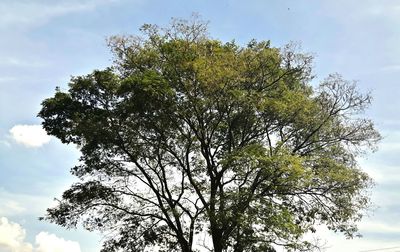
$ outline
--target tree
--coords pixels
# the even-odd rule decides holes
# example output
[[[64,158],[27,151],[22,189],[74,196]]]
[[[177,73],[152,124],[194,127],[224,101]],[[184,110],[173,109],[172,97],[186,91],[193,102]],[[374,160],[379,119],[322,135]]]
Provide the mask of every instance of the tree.
[[[79,164],[70,171],[81,180],[64,192],[56,207],[48,209],[45,219],[69,228],[82,224],[89,230],[99,230],[107,236],[102,251],[197,251],[202,245],[213,251],[273,251],[278,245],[290,250],[310,250],[313,245],[302,238],[304,234],[315,231],[315,226],[322,224],[351,238],[357,233],[356,224],[370,203],[366,193],[371,184],[370,178],[357,166],[356,157],[375,146],[380,137],[370,121],[360,116],[371,100],[371,96],[359,93],[353,83],[342,79],[338,74],[329,75],[318,87],[312,86],[312,57],[288,46],[281,49],[272,47],[269,41],[250,41],[245,47],[232,42],[225,43],[208,37],[206,23],[195,21],[174,20],[169,28],[163,29],[153,25],[144,25],[142,31],[145,37],[127,36],[110,37],[109,44],[116,58],[112,67],[86,75],[72,78],[67,92],[57,88],[55,95],[43,101],[39,115],[47,132],[64,142],[76,144],[82,153]]]

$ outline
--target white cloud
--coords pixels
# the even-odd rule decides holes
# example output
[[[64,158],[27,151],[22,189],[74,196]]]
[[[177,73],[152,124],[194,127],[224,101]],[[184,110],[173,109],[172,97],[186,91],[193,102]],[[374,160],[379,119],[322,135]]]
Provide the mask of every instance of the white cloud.
[[[11,128],[9,132],[10,132],[11,136],[17,143],[25,145],[27,147],[40,147],[45,144],[49,142],[51,138],[47,135],[45,131],[41,126],[42,125],[15,125],[15,126]]]
[[[80,248],[79,243],[62,239],[53,234],[50,234],[46,232],[40,232],[36,237],[36,243],[38,246],[35,250],[35,252],[81,252]]]
[[[26,230],[22,226],[17,223],[12,222],[4,217],[0,217],[0,251],[3,252],[81,252],[79,243],[72,241],[66,240],[62,238],[57,237],[56,235],[45,232],[41,232],[36,236],[35,241],[36,246],[35,247],[30,243],[25,241],[26,235]]]
[[[5,252],[32,252],[34,247],[30,244],[24,241],[26,234],[25,230],[17,223],[9,222],[7,218],[3,217],[0,220],[0,251]]]

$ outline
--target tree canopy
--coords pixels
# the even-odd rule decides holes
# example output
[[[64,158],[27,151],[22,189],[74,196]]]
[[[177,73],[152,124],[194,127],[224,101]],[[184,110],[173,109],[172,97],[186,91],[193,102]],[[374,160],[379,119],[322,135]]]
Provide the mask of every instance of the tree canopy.
[[[304,234],[315,231],[316,225],[324,225],[351,238],[357,233],[357,224],[369,204],[367,190],[371,184],[370,178],[358,165],[355,157],[373,148],[380,137],[370,120],[363,118],[362,113],[371,101],[370,95],[359,93],[353,82],[346,81],[339,74],[333,74],[324,79],[319,86],[312,85],[312,57],[289,46],[278,48],[271,46],[270,42],[252,40],[246,46],[210,38],[205,22],[176,20],[167,28],[144,24],[141,36],[113,36],[108,41],[116,60],[111,67],[71,79],[68,91],[57,88],[54,96],[43,101],[39,115],[47,132],[64,142],[76,144],[82,153],[79,164],[70,170],[80,180],[65,191],[55,207],[48,209],[45,219],[69,228],[82,224],[86,229],[102,231],[106,237],[102,251],[200,251],[205,248],[215,252],[274,251],[279,245],[290,251],[312,249],[313,244],[303,239]]]

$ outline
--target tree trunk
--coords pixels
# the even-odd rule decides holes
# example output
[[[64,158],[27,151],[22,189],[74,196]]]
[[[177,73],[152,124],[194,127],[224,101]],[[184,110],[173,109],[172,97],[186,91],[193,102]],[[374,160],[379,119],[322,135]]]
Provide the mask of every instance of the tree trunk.
[[[191,247],[187,241],[186,239],[182,238],[180,239],[178,239],[178,241],[182,250],[182,252],[192,252],[192,248]]]
[[[223,247],[222,234],[221,230],[217,229],[212,231],[212,238],[213,242],[214,252],[221,252],[223,251]]]

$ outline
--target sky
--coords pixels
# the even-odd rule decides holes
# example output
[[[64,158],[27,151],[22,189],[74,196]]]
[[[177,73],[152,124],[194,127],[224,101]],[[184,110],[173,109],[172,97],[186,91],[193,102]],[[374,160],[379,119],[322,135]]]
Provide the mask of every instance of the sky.
[[[400,123],[399,113],[400,97],[400,2],[395,0],[321,0],[251,0],[245,1],[223,0],[64,0],[0,0],[0,252],[98,252],[102,241],[101,235],[83,230],[66,230],[56,225],[37,220],[45,214],[45,209],[54,205],[54,200],[76,180],[68,171],[79,159],[79,151],[73,146],[64,145],[56,139],[45,134],[40,126],[41,120],[36,117],[42,100],[53,95],[56,85],[65,89],[71,76],[87,74],[96,69],[102,69],[112,64],[112,56],[106,44],[106,37],[113,35],[138,34],[141,24],[148,23],[164,26],[170,22],[171,17],[190,18],[192,13],[199,13],[204,20],[209,21],[210,36],[227,42],[234,39],[242,45],[254,38],[260,40],[271,40],[272,45],[279,47],[291,42],[302,44],[302,50],[315,56],[314,67],[315,83],[321,81],[331,73],[340,73],[345,79],[357,81],[359,90],[372,93],[374,100],[366,115],[373,120],[384,138],[380,143],[378,151],[364,156],[359,160],[361,166],[375,181],[376,185],[370,193],[375,208],[359,225],[362,238],[349,241],[322,228],[317,233],[324,242],[327,251],[372,251],[376,249],[391,248],[383,251],[400,251]]]

